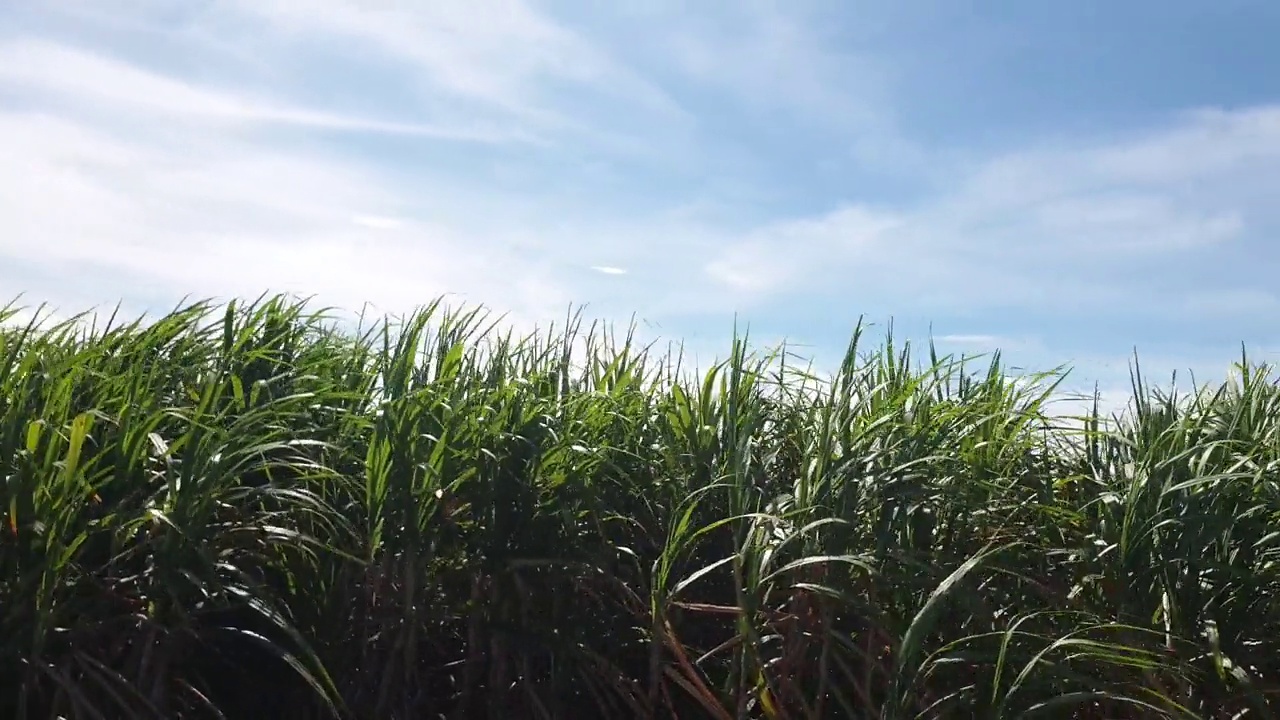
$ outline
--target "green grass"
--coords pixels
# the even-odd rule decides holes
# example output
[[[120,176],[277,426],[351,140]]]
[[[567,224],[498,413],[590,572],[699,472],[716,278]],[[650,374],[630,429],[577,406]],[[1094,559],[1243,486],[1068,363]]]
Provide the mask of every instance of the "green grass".
[[[433,305],[407,320],[346,328],[305,305],[277,297],[245,305],[192,305],[150,321],[0,325],[0,718],[881,718],[1273,718],[1280,696],[1280,390],[1267,370],[1243,362],[1227,385],[1174,396],[1135,378],[1132,413],[1067,424],[1050,408],[1061,374],[1012,383],[997,359],[975,366],[854,335],[845,360],[826,378],[783,352],[756,352],[740,337],[717,366],[697,370],[628,336],[576,323],[517,338],[480,313]]]

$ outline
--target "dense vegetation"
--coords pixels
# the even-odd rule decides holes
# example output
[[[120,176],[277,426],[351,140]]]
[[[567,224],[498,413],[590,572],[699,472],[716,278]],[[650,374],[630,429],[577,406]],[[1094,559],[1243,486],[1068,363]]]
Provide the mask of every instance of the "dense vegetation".
[[[242,306],[190,305],[155,321],[92,325],[5,323],[0,352],[0,718],[760,718],[1273,717],[1280,687],[1280,391],[1265,370],[1242,362],[1229,384],[1179,395],[1154,391],[1137,375],[1131,411],[1115,421],[1064,422],[1049,406],[1058,374],[1011,382],[997,359],[978,368],[896,347],[891,337],[868,350],[857,331],[841,366],[820,379],[783,352],[754,353],[738,339],[718,366],[693,372],[674,355],[578,323],[522,338],[492,328],[483,314],[435,305],[408,319],[352,328],[282,297]]]

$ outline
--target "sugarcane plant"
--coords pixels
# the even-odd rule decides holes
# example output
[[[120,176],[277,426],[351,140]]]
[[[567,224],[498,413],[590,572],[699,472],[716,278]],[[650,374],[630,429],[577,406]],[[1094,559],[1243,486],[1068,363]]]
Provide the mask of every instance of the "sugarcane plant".
[[[844,356],[824,373],[786,346],[759,349],[737,331],[722,360],[691,367],[680,350],[570,314],[563,322],[522,336],[485,310],[432,302],[407,317],[355,318],[281,295],[248,302],[194,302],[150,319],[88,314],[60,320],[10,304],[0,318],[0,718],[65,718],[686,718],[808,720],[823,718],[1272,718],[1280,701],[1280,390],[1271,369],[1242,355],[1224,383],[1156,388],[1133,361],[1133,396],[1124,412],[1069,417],[1056,410],[1066,368],[1034,374],[1010,370],[999,356],[955,359],[856,326]]]

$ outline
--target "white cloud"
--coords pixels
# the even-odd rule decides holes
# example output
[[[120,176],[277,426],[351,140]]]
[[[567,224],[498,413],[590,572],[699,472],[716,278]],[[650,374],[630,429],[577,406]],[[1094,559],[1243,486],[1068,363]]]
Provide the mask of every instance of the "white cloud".
[[[358,215],[352,218],[352,222],[356,225],[375,230],[385,230],[387,231],[401,229],[406,225],[406,221],[400,218],[366,215]]]
[[[316,0],[306,3],[289,0],[224,0],[229,7],[271,23],[294,39],[317,33],[327,40],[338,39],[355,40],[373,52],[408,62],[431,88],[535,121],[557,125],[579,126],[572,118],[552,106],[549,99],[557,84],[583,88],[659,112],[679,114],[679,108],[658,88],[612,59],[607,52],[522,0],[447,0],[423,4],[406,0]]]
[[[370,302],[382,311],[401,312],[445,294],[457,300],[488,305],[521,327],[562,318],[568,305],[589,301],[591,288],[580,276],[581,254],[603,237],[589,222],[567,225],[553,198],[522,197],[459,183],[448,168],[424,169],[408,182],[404,174],[327,149],[304,131],[318,129],[388,130],[385,126],[210,88],[115,59],[43,41],[26,40],[0,44],[0,91],[21,91],[26,102],[0,105],[0,277],[13,294],[25,290],[70,310],[116,302],[123,295],[137,302],[166,304],[177,297],[257,296],[264,291],[292,292],[352,310]],[[270,135],[260,131],[281,123],[292,123],[298,132]],[[609,295],[625,315],[635,308],[614,289]],[[596,272],[612,275],[628,272],[622,267],[600,265]],[[442,140],[474,140],[466,129]],[[616,255],[621,261],[640,249],[639,243]],[[662,245],[649,242],[642,255]]]
[[[1280,165],[1257,160],[1280,155],[1280,106],[1225,113],[1191,115],[1184,125],[1125,142],[1100,143],[1063,150],[1028,150],[990,159],[957,176],[951,191],[906,207],[845,206],[819,217],[772,224],[727,246],[707,265],[707,278],[749,302],[764,303],[797,291],[858,292],[891,300],[900,307],[924,309],[1061,306],[1064,302],[1083,308],[1114,307],[1117,302],[1176,312],[1186,305],[1264,306],[1270,296],[1254,288],[1196,288],[1192,300],[1157,295],[1150,285],[1152,267],[1191,278],[1209,279],[1203,253],[1234,245],[1278,219],[1272,203],[1256,191],[1259,186],[1280,190]]]
[[[1266,169],[1280,157],[1280,108],[1264,106],[1233,110],[1206,108],[1184,113],[1177,124],[1161,132],[1129,142],[1115,144],[1088,158],[1094,172],[1129,182],[1171,184],[1224,173],[1239,173],[1241,168]]]
[[[836,271],[845,277],[866,272],[861,264],[877,255],[878,247],[902,227],[903,219],[891,214],[856,206],[843,208],[823,216],[771,224],[752,232],[735,244],[731,241],[705,264],[705,272],[711,279],[733,293],[727,299],[747,303],[753,298],[790,290],[810,288],[833,282],[832,272]]]
[[[404,311],[446,292],[503,310],[520,310],[512,319],[538,320],[559,314],[572,298],[544,259],[519,255],[503,245],[500,237],[471,236],[447,227],[422,222],[387,235],[389,216],[414,207],[414,199],[358,165],[174,127],[166,140],[117,138],[72,122],[39,115],[0,113],[0,152],[9,160],[0,171],[0,265],[25,264],[57,269],[73,288],[81,276],[108,283],[101,296],[67,298],[67,291],[45,285],[23,288],[60,304],[71,301],[110,302],[122,293],[155,297],[257,295],[266,290],[295,292],[353,309],[369,300],[384,310]],[[368,208],[389,209],[390,215],[367,215]],[[381,232],[370,233],[370,217]]]
[[[0,83],[42,95],[56,94],[82,106],[87,103],[106,104],[114,114],[131,111],[137,116],[252,124],[292,125],[324,130],[381,133],[445,139],[492,142],[530,138],[522,133],[505,134],[476,129],[376,120],[279,105],[226,92],[201,88],[106,57],[45,41],[19,40],[0,45]]]
[[[895,114],[891,72],[874,57],[857,51],[851,43],[833,41],[829,19],[805,2],[786,3],[744,2],[713,6],[655,2],[648,4],[661,8],[641,17],[627,17],[638,22],[646,42],[660,49],[664,61],[700,87],[729,94],[748,112],[788,118],[809,132],[819,131],[834,144],[825,161],[873,169],[882,174],[917,175],[932,173],[932,165],[925,149],[901,133]]]
[[[417,3],[406,0],[212,0],[197,7],[172,0],[150,0],[134,17],[154,37],[197,37],[242,63],[156,62],[163,52],[87,50],[32,38],[0,42],[0,275],[7,285],[50,294],[60,304],[115,301],[123,291],[148,299],[290,290],[354,309],[369,300],[382,309],[402,310],[447,292],[517,314],[517,321],[560,319],[569,303],[604,300],[594,308],[625,317],[635,310],[679,333],[729,330],[728,314],[772,312],[811,324],[810,338],[860,312],[893,314],[982,313],[981,333],[943,336],[955,345],[1071,355],[1070,348],[1044,348],[999,325],[997,313],[1074,312],[1098,318],[1120,309],[1191,315],[1275,311],[1269,290],[1206,281],[1215,263],[1280,219],[1272,200],[1280,191],[1280,107],[1196,112],[1144,133],[1009,150],[957,170],[901,136],[885,76],[868,58],[832,50],[815,19],[755,3],[699,14],[631,7],[645,22],[596,36],[522,0]],[[827,212],[783,218],[776,211],[794,178],[745,172],[758,147],[720,148],[719,129],[686,134],[688,117],[668,92],[688,87],[693,102],[709,87],[789,129],[817,127],[832,160],[850,144],[861,159],[941,183],[942,191],[895,204],[869,202],[853,189]],[[684,215],[646,194],[679,196]],[[36,268],[57,283],[13,268]],[[334,131],[368,136],[333,140]],[[564,177],[590,163],[573,184]],[[646,282],[617,281],[626,272]]]
[[[1001,338],[994,335],[970,334],[948,334],[937,338],[938,341],[954,344],[965,345],[992,345],[1000,342]]]
[[[1031,342],[1025,339],[991,334],[945,334],[935,338],[937,343],[944,346],[953,346],[991,351],[998,350],[1006,351],[1030,346]]]
[[[1273,312],[1280,310],[1280,297],[1271,292],[1257,289],[1231,289],[1215,292],[1194,291],[1186,295],[1181,306],[1187,311],[1202,317],[1209,317],[1244,312],[1252,313]]]

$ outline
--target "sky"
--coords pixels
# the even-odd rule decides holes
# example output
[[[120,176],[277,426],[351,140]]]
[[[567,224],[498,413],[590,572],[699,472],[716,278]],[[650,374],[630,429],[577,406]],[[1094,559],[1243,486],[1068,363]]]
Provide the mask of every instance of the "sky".
[[[71,312],[119,304],[127,311],[164,310],[185,297],[222,299],[290,291],[339,308],[402,312],[446,294],[457,303],[482,304],[527,327],[561,319],[572,304],[605,321],[640,320],[646,330],[709,355],[724,347],[737,322],[762,345],[785,340],[821,363],[837,359],[859,318],[961,355],[1001,350],[1016,368],[1072,367],[1071,386],[1123,394],[1135,348],[1147,374],[1221,375],[1246,347],[1255,361],[1280,361],[1280,244],[1280,44],[1280,4],[1270,0],[1031,3],[862,0],[761,2],[456,0],[27,0],[0,4],[0,295]]]

